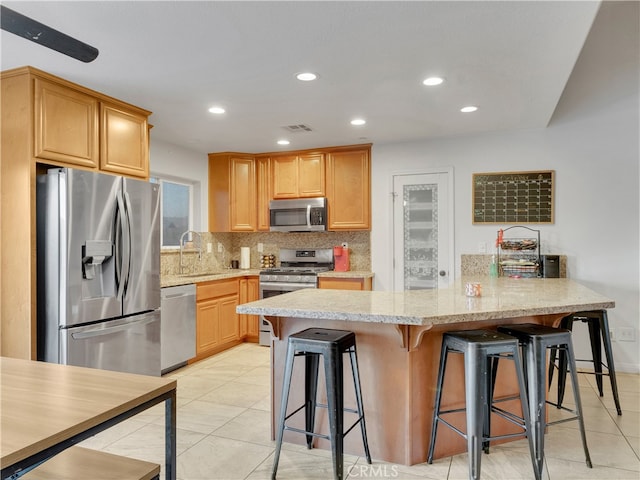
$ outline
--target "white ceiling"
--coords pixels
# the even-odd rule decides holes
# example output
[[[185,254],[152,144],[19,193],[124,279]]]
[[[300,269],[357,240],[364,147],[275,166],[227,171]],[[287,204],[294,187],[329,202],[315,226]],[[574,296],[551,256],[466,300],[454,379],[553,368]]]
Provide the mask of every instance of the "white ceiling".
[[[2,30],[0,63],[2,70],[30,65],[152,111],[153,137],[203,153],[222,151],[262,152],[364,143],[380,144],[511,129],[543,128],[549,122],[599,7],[600,1],[512,1],[495,1],[313,1],[279,2],[143,1],[1,2],[6,6],[98,48],[101,54],[88,65]],[[303,71],[318,72],[320,80],[304,83],[295,79],[294,74]],[[314,131],[288,135],[282,126],[304,123]],[[438,87],[424,87],[421,80],[432,75],[444,76],[446,82]],[[213,104],[223,105],[228,113],[217,117],[206,111]],[[367,119],[367,125],[353,128],[348,122],[357,115]],[[471,103],[480,109],[472,114],[461,114],[458,109]],[[292,144],[280,148],[275,141],[287,137]]]

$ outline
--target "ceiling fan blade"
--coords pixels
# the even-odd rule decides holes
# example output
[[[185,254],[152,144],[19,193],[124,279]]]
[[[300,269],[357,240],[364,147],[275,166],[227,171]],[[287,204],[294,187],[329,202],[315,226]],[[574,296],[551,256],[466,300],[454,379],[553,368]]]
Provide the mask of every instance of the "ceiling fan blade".
[[[4,30],[59,52],[86,63],[93,61],[98,55],[98,49],[23,15],[0,4],[0,28]]]

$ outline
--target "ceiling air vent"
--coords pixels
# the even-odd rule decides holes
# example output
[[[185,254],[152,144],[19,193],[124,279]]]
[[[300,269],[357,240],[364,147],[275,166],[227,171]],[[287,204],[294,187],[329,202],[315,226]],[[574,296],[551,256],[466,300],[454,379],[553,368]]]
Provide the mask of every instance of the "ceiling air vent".
[[[293,125],[288,125],[281,128],[283,128],[290,133],[309,132],[313,131],[312,130],[309,126],[302,124],[297,124]]]

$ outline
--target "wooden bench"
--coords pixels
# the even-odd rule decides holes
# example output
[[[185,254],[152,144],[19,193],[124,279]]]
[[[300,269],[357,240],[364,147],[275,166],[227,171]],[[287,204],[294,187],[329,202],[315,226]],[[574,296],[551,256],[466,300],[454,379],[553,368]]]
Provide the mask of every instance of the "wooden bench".
[[[90,479],[101,480],[159,480],[160,465],[148,462],[76,446],[65,450],[26,474],[22,478],[26,480],[86,480]]]

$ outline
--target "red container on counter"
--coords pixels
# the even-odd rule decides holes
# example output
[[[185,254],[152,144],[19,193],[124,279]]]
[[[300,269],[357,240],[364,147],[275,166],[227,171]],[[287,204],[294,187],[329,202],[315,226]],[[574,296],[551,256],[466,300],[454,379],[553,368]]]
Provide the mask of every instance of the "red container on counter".
[[[349,248],[340,246],[334,246],[334,271],[343,272],[349,271],[350,266],[349,255]]]

